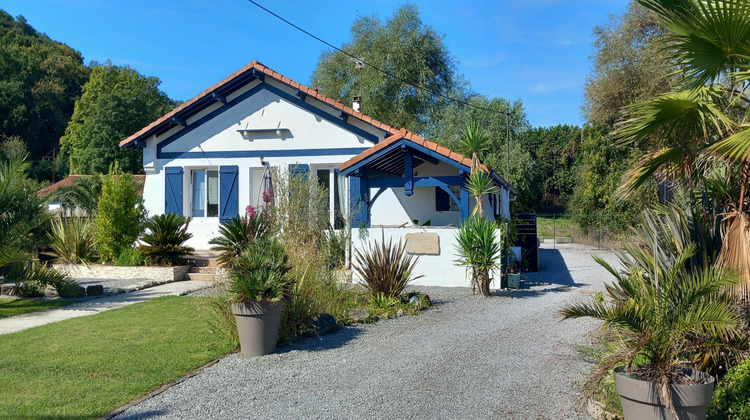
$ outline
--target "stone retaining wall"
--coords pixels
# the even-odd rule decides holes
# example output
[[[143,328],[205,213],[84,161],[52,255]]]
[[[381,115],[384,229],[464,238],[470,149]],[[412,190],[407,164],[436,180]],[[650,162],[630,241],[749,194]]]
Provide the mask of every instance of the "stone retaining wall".
[[[52,267],[74,279],[100,279],[129,280],[133,279],[157,281],[161,282],[168,281],[181,281],[185,276],[190,266],[165,267],[149,266],[114,266],[98,264],[81,265],[65,264],[56,264]]]

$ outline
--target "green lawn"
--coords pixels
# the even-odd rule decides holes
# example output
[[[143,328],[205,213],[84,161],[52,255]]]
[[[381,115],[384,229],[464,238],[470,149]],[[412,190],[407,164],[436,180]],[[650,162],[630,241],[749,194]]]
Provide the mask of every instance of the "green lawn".
[[[573,220],[568,218],[562,219],[564,218],[541,217],[537,217],[537,230],[538,236],[548,239],[553,239],[555,233],[557,237],[571,237],[578,232],[578,228]]]
[[[46,309],[55,308],[71,304],[71,301],[63,300],[48,300],[22,299],[0,298],[0,318],[8,317],[25,313],[38,311]]]
[[[185,297],[165,297],[94,315],[72,319],[6,335],[0,336],[0,418],[97,418],[162,385],[176,380],[185,374],[229,352],[232,348],[225,336],[213,328],[211,314],[202,307],[200,299]]]

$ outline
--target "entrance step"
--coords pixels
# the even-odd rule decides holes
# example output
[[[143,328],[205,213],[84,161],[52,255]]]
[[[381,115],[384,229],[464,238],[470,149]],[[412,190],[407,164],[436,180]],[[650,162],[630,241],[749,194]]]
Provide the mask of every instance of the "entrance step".
[[[214,251],[195,251],[188,260],[190,267],[184,278],[186,280],[211,281],[215,281],[217,272],[219,252]]]

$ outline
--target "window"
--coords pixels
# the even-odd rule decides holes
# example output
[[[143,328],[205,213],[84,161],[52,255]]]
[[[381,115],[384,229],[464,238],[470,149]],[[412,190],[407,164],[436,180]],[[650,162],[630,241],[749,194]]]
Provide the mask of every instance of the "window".
[[[449,187],[451,191],[456,197],[460,199],[460,194],[461,190],[460,186],[451,186]],[[457,202],[451,198],[450,201],[450,211],[460,211],[459,207]]]
[[[217,170],[208,170],[202,169],[192,171],[192,195],[191,200],[192,208],[191,217],[219,217],[219,175]]]
[[[336,169],[316,169],[316,174],[318,185],[325,187],[329,192],[329,217],[331,225],[336,229],[340,229],[345,226],[343,214],[343,206],[344,202],[341,199],[343,184]],[[333,180],[333,187],[331,187],[331,183]]]

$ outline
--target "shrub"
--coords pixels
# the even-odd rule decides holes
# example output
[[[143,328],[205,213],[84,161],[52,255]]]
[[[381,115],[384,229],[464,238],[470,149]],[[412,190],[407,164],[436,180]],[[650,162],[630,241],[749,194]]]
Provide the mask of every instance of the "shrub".
[[[219,236],[210,240],[209,243],[213,245],[212,250],[216,250],[222,252],[218,259],[218,263],[223,266],[229,265],[232,260],[240,256],[243,251],[252,241],[265,238],[269,232],[268,216],[263,210],[262,212],[243,217],[237,216],[233,218],[219,227]]]
[[[102,178],[102,191],[98,206],[98,215],[96,220],[98,245],[101,261],[112,261],[125,249],[131,247],[135,241],[142,232],[146,214],[142,199],[138,193],[138,187],[134,182],[131,175],[119,173],[118,167],[116,163],[110,169],[110,173]]]
[[[144,256],[140,253],[138,249],[134,247],[130,247],[122,250],[114,261],[114,265],[119,266],[141,266],[145,265],[146,261]]]
[[[486,297],[491,295],[489,285],[491,281],[490,271],[498,267],[500,263],[501,245],[494,235],[498,225],[493,221],[478,217],[471,217],[463,223],[457,234],[457,249],[458,255],[457,264],[466,266],[471,273],[471,282],[474,293],[479,293]]]
[[[24,297],[32,297],[41,296],[48,285],[55,287],[59,291],[65,291],[68,284],[74,284],[69,277],[35,260],[30,260],[13,264],[9,266],[5,274],[4,281],[8,282],[15,283],[19,286],[19,293]]]
[[[75,216],[66,221],[61,217],[54,218],[51,227],[51,232],[48,234],[50,238],[52,251],[48,253],[56,258],[61,262],[71,264],[86,263],[91,262],[95,254],[96,236],[95,225],[87,218],[79,217]]]
[[[291,267],[289,263],[289,258],[284,248],[276,238],[265,238],[250,242],[247,247],[229,266],[229,292],[233,301],[238,303],[252,301],[278,301],[288,296],[293,279],[289,274]]]
[[[157,215],[147,220],[145,226],[147,233],[143,235],[142,240],[146,245],[139,246],[139,251],[145,256],[146,260],[149,264],[168,266],[183,265],[185,262],[185,256],[189,255],[195,250],[191,247],[186,246],[183,244],[193,236],[188,230],[189,223],[190,219],[187,219],[182,215],[175,213],[170,213],[163,215]]]
[[[746,419],[750,418],[750,358],[747,358],[740,364],[730,369],[728,373],[720,383],[714,392],[712,402],[709,408],[709,418],[714,419]]]
[[[363,251],[355,249],[355,262],[354,269],[362,279],[364,287],[368,290],[373,297],[382,294],[389,297],[394,297],[400,295],[408,284],[412,281],[424,276],[421,275],[413,277],[414,268],[419,258],[406,253],[403,241],[393,244],[393,238],[386,242],[383,236],[380,242],[376,241]]]

